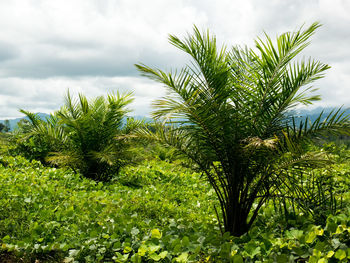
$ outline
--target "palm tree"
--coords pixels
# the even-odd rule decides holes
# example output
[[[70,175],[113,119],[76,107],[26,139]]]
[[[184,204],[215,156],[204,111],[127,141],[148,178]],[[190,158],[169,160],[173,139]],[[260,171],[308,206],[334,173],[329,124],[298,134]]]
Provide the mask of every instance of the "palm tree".
[[[131,156],[129,152],[129,148],[131,133],[139,124],[139,123],[129,118],[125,124],[124,119],[128,111],[126,107],[132,100],[129,93],[123,96],[117,93],[118,95],[110,94],[105,98],[101,96],[90,101],[80,93],[78,99],[73,99],[68,91],[65,100],[65,105],[59,110],[50,116],[46,121],[40,120],[36,114],[21,110],[29,119],[31,123],[30,136],[38,136],[50,149],[48,155],[45,160],[57,166],[68,166],[75,170],[79,170],[85,177],[100,181],[106,181],[110,179],[112,175],[117,174],[122,166],[130,162]]]
[[[329,133],[348,132],[349,119],[340,109],[326,116],[321,115],[313,124],[309,120],[297,121],[292,115],[292,109],[299,105],[307,105],[321,98],[313,93],[312,82],[322,77],[329,66],[311,59],[299,61],[295,61],[296,56],[309,44],[308,40],[320,25],[315,23],[308,28],[279,35],[275,44],[267,34],[264,39],[259,38],[255,41],[256,49],[234,47],[229,50],[224,47],[218,48],[215,37],[206,32],[202,33],[195,26],[193,35],[188,35],[183,41],[172,34],[169,38],[171,44],[190,55],[192,63],[177,71],[166,72],[143,65],[136,65],[141,74],[163,84],[167,89],[167,95],[153,104],[156,108],[152,116],[161,121],[155,134],[144,129],[141,133],[146,137],[156,139],[176,148],[179,153],[188,157],[204,174],[216,192],[221,208],[221,214],[225,231],[237,237],[247,232],[257,217],[259,210],[290,176],[286,169],[291,169],[303,171],[304,167],[321,166],[329,162],[325,155],[314,153],[305,153],[303,145],[315,136]]]

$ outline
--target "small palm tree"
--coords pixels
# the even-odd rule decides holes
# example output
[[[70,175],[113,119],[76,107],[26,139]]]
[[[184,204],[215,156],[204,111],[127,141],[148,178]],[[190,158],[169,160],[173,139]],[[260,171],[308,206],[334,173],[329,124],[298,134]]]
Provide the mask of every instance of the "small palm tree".
[[[65,98],[65,105],[53,114],[45,121],[39,119],[35,114],[21,110],[29,119],[31,123],[30,135],[34,135],[38,136],[45,141],[45,145],[49,145],[50,151],[44,160],[58,166],[68,166],[75,170],[79,170],[85,177],[100,181],[106,181],[110,179],[113,174],[117,174],[122,166],[130,162],[131,158],[129,151],[129,139],[132,137],[131,132],[140,124],[129,118],[125,124],[123,121],[128,111],[126,107],[132,100],[129,94],[123,96],[118,93],[116,95],[110,94],[105,98],[101,96],[90,101],[80,93],[78,99],[74,100],[68,92]]]
[[[290,177],[290,169],[302,171],[305,167],[326,165],[330,161],[323,155],[316,153],[305,153],[303,145],[315,136],[330,133],[349,132],[349,119],[340,109],[326,116],[321,115],[313,124],[308,121],[297,121],[292,115],[291,109],[298,105],[307,105],[321,98],[312,94],[311,83],[322,77],[329,66],[311,59],[299,61],[295,61],[295,57],[309,44],[308,40],[319,26],[317,22],[305,30],[301,28],[296,32],[279,35],[275,44],[266,34],[264,39],[256,39],[256,49],[234,47],[230,50],[224,47],[218,48],[216,41],[208,32],[202,34],[195,26],[194,33],[182,40],[175,36],[169,36],[171,44],[190,55],[193,62],[180,70],[169,73],[143,65],[135,65],[143,75],[163,84],[167,88],[168,94],[153,104],[156,108],[152,115],[157,119],[162,120],[155,133],[145,130],[141,132],[144,136],[159,140],[176,148],[179,153],[188,157],[204,174],[216,192],[221,207],[224,229],[233,235],[239,236],[247,232],[255,220],[261,207]]]

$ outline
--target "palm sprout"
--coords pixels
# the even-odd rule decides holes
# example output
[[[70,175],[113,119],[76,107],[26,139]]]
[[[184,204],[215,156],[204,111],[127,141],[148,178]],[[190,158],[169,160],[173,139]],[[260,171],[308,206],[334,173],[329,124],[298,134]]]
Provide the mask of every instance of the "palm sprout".
[[[89,101],[84,95],[79,94],[78,99],[73,99],[69,92],[68,92],[65,98],[65,105],[53,114],[45,121],[39,119],[35,114],[21,110],[29,119],[31,123],[31,129],[29,135],[37,135],[44,139],[50,146],[51,151],[45,160],[57,166],[68,166],[75,170],[79,170],[84,176],[92,179],[105,181],[110,179],[113,174],[117,174],[122,166],[130,162],[131,157],[128,148],[130,138],[132,137],[131,132],[138,126],[137,122],[130,119],[125,123],[123,123],[125,117],[128,112],[126,107],[132,100],[129,94],[123,96],[118,93],[116,95],[110,94],[105,98],[101,96]]]
[[[349,132],[349,119],[340,109],[326,116],[322,115],[311,125],[308,120],[297,123],[290,112],[295,106],[311,104],[321,98],[313,93],[312,82],[322,77],[329,66],[311,59],[296,61],[296,57],[309,43],[309,39],[320,25],[314,22],[309,28],[281,34],[274,43],[269,36],[255,41],[256,49],[234,47],[230,50],[224,47],[219,48],[216,43],[216,39],[207,32],[201,33],[195,26],[194,33],[183,40],[171,35],[169,39],[171,44],[188,54],[192,59],[192,63],[179,70],[168,73],[158,69],[153,69],[145,65],[135,65],[143,75],[163,84],[167,89],[167,95],[154,103],[156,109],[153,113],[154,118],[161,120],[155,133],[145,130],[140,132],[146,137],[156,139],[176,148],[179,153],[188,157],[204,174],[214,189],[220,203],[225,231],[238,236],[248,231],[258,214],[259,209],[281,185],[288,174],[285,170],[325,165],[330,162],[325,155],[305,153],[303,145],[316,135],[324,135],[331,131],[335,133]]]

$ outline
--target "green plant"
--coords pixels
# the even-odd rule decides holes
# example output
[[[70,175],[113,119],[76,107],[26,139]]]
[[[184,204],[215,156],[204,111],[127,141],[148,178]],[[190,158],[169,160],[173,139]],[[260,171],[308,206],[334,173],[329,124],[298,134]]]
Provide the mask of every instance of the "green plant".
[[[5,120],[4,123],[0,123],[0,132],[5,132],[5,133],[10,131],[10,129],[11,129],[9,120]]]
[[[142,74],[165,85],[169,94],[153,104],[157,108],[153,113],[154,117],[162,120],[155,133],[145,130],[139,132],[146,138],[154,139],[176,148],[178,152],[188,157],[202,172],[215,190],[220,203],[224,228],[233,235],[239,236],[247,232],[255,220],[261,207],[289,176],[289,171],[302,172],[305,167],[324,166],[331,161],[322,153],[305,153],[304,145],[317,135],[342,132],[349,132],[349,118],[340,110],[334,111],[325,117],[322,113],[311,125],[308,119],[297,124],[290,110],[301,104],[307,105],[321,98],[312,94],[311,83],[322,77],[328,65],[312,60],[294,61],[295,57],[309,44],[308,40],[319,26],[317,22],[308,28],[279,35],[275,44],[267,35],[265,41],[259,38],[256,42],[256,50],[245,48],[234,47],[230,50],[218,48],[215,37],[211,37],[208,31],[202,34],[196,27],[193,34],[182,40],[175,36],[170,36],[170,43],[192,57],[192,63],[178,71],[168,73],[142,65],[135,65]]]
[[[5,130],[6,127],[5,126],[3,123],[0,123],[0,131],[1,133],[4,129]]]
[[[42,145],[46,145],[45,152],[45,161],[58,166],[68,166],[74,170],[78,170],[86,177],[99,181],[109,181],[113,175],[118,173],[121,167],[131,162],[132,157],[129,151],[130,146],[131,132],[141,124],[128,117],[125,124],[123,121],[128,111],[126,107],[132,100],[129,95],[110,94],[105,98],[101,96],[89,101],[84,95],[80,94],[78,99],[73,99],[68,92],[65,98],[65,105],[59,110],[48,117],[46,121],[41,120],[34,114],[24,110],[20,110],[30,119],[31,126],[28,132],[26,133],[28,138],[33,138],[40,141]]]
[[[44,164],[49,164],[46,162],[46,158],[49,152],[53,150],[52,144],[48,138],[42,136],[38,133],[31,133],[32,127],[30,122],[26,119],[22,119],[22,120],[18,122],[18,127],[10,135],[8,139],[9,144],[8,151],[13,156],[17,155],[21,155],[30,160],[38,160]]]

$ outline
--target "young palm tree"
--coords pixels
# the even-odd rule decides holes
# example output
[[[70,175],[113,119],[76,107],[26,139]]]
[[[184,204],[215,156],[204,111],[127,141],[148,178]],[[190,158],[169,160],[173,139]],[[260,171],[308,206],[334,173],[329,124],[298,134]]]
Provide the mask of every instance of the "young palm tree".
[[[277,189],[289,179],[290,174],[286,169],[297,169],[301,171],[304,167],[325,165],[329,160],[323,155],[315,153],[305,153],[302,146],[315,136],[332,132],[349,132],[349,119],[340,109],[327,116],[322,115],[311,125],[308,120],[297,122],[291,115],[291,109],[300,104],[308,105],[321,98],[312,94],[311,82],[321,78],[329,66],[311,59],[294,62],[296,56],[310,43],[308,41],[320,24],[315,23],[305,30],[301,28],[296,32],[279,35],[275,44],[266,34],[264,40],[259,38],[255,41],[256,49],[233,47],[230,51],[224,47],[218,49],[215,37],[210,36],[209,32],[201,33],[195,26],[193,35],[188,35],[183,41],[174,35],[169,37],[171,44],[190,55],[193,62],[180,70],[168,73],[142,65],[135,65],[143,75],[161,83],[167,88],[168,94],[153,104],[156,108],[152,115],[157,119],[163,120],[155,133],[145,130],[141,131],[144,136],[156,139],[175,147],[179,153],[186,156],[199,167],[214,189],[220,203],[224,228],[233,235],[239,236],[247,232],[256,218],[261,207]]]
[[[119,172],[120,167],[130,162],[131,157],[129,151],[129,140],[132,136],[131,131],[135,129],[138,123],[128,118],[127,124],[123,123],[123,119],[128,111],[126,107],[132,100],[129,94],[123,96],[118,93],[116,95],[110,94],[105,98],[101,96],[90,101],[80,93],[78,99],[74,100],[68,92],[65,98],[65,105],[59,110],[53,114],[45,121],[40,120],[35,114],[21,110],[29,119],[31,123],[30,135],[40,136],[41,140],[45,140],[45,144],[50,146],[50,152],[46,159],[46,161],[59,166],[68,166],[75,170],[79,170],[84,176],[95,180],[106,181],[110,179],[112,175]]]

